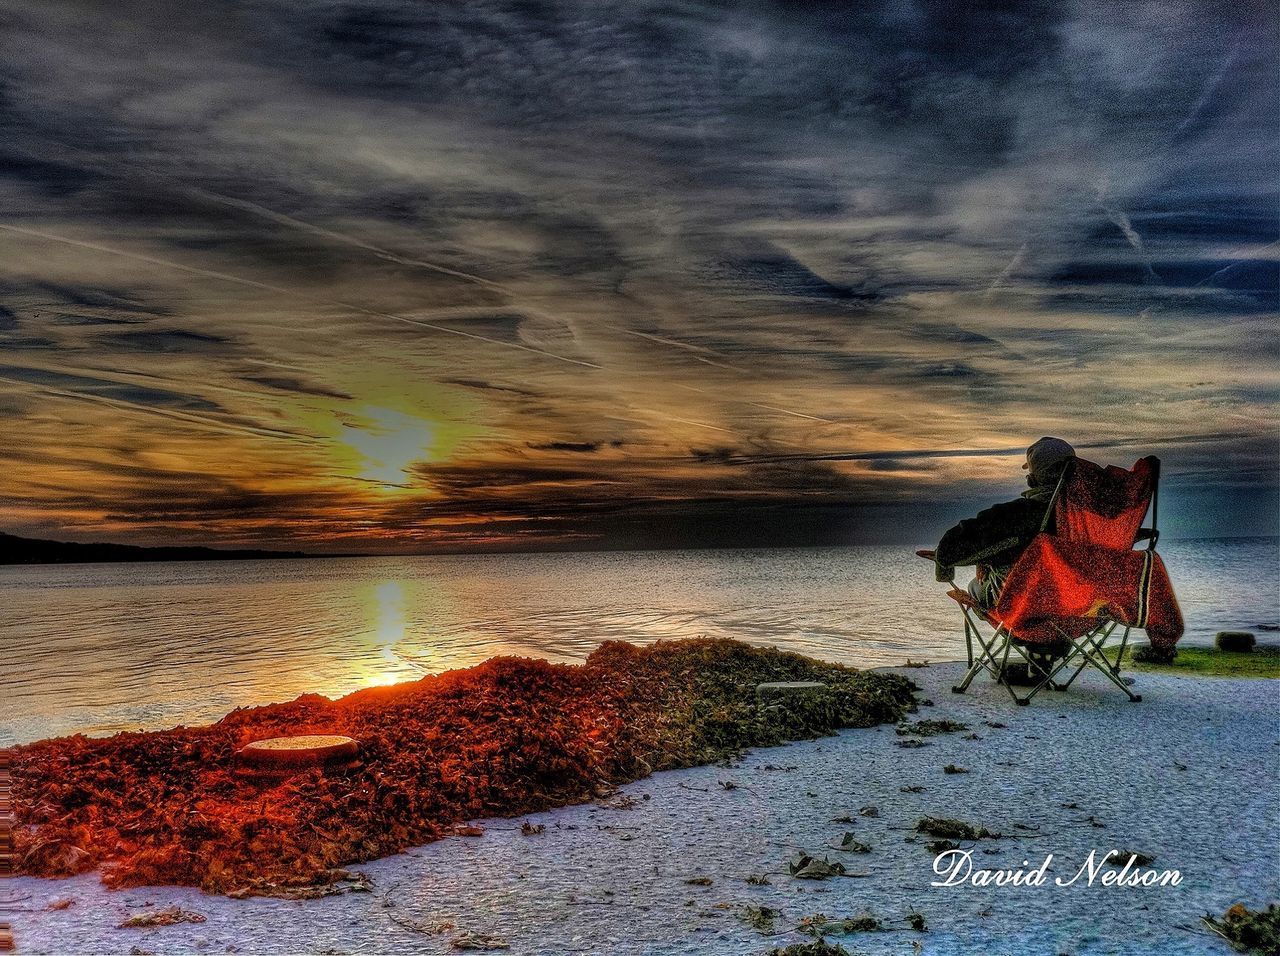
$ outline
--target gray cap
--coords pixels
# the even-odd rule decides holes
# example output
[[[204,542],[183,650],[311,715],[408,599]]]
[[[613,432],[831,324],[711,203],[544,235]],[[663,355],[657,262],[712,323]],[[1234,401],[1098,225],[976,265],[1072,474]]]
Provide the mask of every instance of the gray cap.
[[[1026,461],[1022,467],[1030,470],[1031,474],[1037,478],[1057,478],[1063,465],[1070,459],[1075,457],[1075,450],[1069,443],[1061,439],[1052,437],[1042,437],[1027,448]]]

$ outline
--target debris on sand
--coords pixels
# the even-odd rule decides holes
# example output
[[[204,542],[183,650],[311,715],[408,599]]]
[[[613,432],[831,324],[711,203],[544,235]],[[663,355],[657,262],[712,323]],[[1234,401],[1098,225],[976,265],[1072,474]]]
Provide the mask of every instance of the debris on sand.
[[[767,956],[851,956],[850,952],[841,946],[829,943],[820,939],[812,942],[800,944],[792,944],[783,948],[774,948]]]
[[[906,738],[895,741],[896,746],[906,749],[912,749],[924,747],[929,745],[927,741],[915,738]]]
[[[943,767],[944,773],[951,775],[960,774],[967,774],[971,772],[968,769],[954,764],[949,764]]]
[[[926,932],[928,928],[924,916],[918,912],[913,911],[904,918],[908,924],[914,931],[921,932]]]
[[[858,840],[853,833],[846,832],[843,836],[837,848],[847,852],[862,853],[870,853],[872,848],[867,844]]]
[[[905,722],[896,726],[895,732],[901,736],[929,737],[949,733],[955,733],[969,730],[968,724],[945,719],[924,719],[914,722]]]
[[[745,881],[748,885],[759,886],[773,885],[766,874],[754,874],[748,876]]]
[[[797,931],[820,938],[826,935],[845,935],[866,932],[876,932],[883,928],[881,921],[870,914],[864,914],[851,918],[833,920],[822,914],[816,914],[802,919]]]
[[[975,840],[987,838],[999,838],[1000,834],[992,832],[981,826],[975,826],[960,820],[951,818],[925,817],[917,822],[915,829],[919,833],[943,839],[960,840]]]
[[[683,881],[686,885],[699,886],[709,886],[713,885],[713,881],[711,878],[703,876],[698,876],[694,877],[688,878]]]
[[[338,868],[294,878],[284,882],[275,882],[262,878],[255,878],[226,893],[229,898],[239,899],[256,896],[293,900],[309,900],[352,892],[371,892],[373,882],[367,874]]]
[[[179,907],[175,906],[168,908],[137,914],[118,924],[118,928],[142,928],[172,925],[182,923],[206,923],[206,917],[200,913],[184,910]]]
[[[442,935],[455,929],[455,923],[447,921],[438,921],[431,923],[425,923],[387,911],[385,915],[394,923],[402,927],[423,935],[434,936]]]
[[[925,792],[926,788],[920,785],[904,785],[899,788],[899,792],[915,794]]]
[[[466,951],[486,951],[505,950],[510,948],[509,943],[504,939],[497,936],[473,932],[466,932],[454,938],[451,942],[452,949]]]
[[[538,835],[544,833],[546,828],[544,824],[534,824],[527,821],[521,824],[520,830],[523,835],[528,836]]]
[[[643,648],[606,641],[580,666],[509,657],[399,685],[369,688],[334,701],[311,693],[288,703],[236,710],[211,726],[90,739],[81,734],[13,748],[14,854],[19,874],[56,878],[99,869],[107,886],[192,885],[213,893],[291,891],[308,884],[332,885],[325,873],[333,868],[375,859],[455,833],[474,834],[467,820],[527,814],[591,800],[655,771],[712,764],[748,749],[900,720],[913,704],[912,682],[898,673],[865,672],[727,639],[663,641]],[[359,741],[359,757],[341,766],[306,768],[285,777],[238,774],[234,754],[247,742],[276,736],[336,734]],[[771,682],[821,682],[827,689],[812,706],[782,704],[766,713],[756,704],[756,685]]]
[[[831,861],[824,857],[820,859],[813,857],[806,853],[800,852],[788,862],[788,873],[798,879],[806,879],[823,880],[833,876],[843,876],[846,872],[845,866],[837,861]]]
[[[1265,910],[1251,911],[1239,902],[1228,909],[1220,920],[1208,914],[1201,918],[1209,929],[1224,939],[1238,952],[1272,955],[1280,952],[1280,908],[1275,904],[1269,905]]]
[[[759,933],[764,934],[772,934],[775,928],[774,924],[776,919],[781,915],[781,911],[767,906],[746,905],[740,914],[740,918]]]

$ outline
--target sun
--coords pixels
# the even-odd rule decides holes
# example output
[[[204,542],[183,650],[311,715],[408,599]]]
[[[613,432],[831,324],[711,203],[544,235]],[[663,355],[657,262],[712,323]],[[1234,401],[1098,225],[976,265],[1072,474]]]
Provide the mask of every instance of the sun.
[[[409,469],[412,464],[437,460],[439,428],[435,423],[387,408],[365,408],[360,417],[361,421],[344,423],[339,434],[340,440],[360,456],[358,477],[389,485],[403,485],[410,476]]]

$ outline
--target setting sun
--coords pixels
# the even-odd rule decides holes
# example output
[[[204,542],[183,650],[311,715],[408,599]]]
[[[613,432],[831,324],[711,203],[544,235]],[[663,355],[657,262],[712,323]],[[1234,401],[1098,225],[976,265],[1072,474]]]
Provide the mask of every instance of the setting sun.
[[[350,422],[344,423],[339,436],[342,442],[360,455],[358,477],[390,485],[404,486],[409,475],[408,470],[414,463],[437,460],[438,425],[387,408],[369,408],[364,411],[358,423]]]

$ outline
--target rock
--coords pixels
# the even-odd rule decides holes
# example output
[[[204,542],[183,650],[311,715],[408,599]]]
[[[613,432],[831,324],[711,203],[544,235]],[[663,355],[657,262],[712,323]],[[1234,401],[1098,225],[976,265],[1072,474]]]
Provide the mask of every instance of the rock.
[[[241,762],[261,767],[278,768],[302,768],[347,760],[355,756],[358,751],[358,743],[352,738],[339,735],[303,735],[272,738],[251,742],[236,752],[236,756]]]
[[[1141,664],[1168,665],[1173,663],[1177,655],[1176,647],[1169,646],[1155,647],[1149,643],[1140,643],[1135,645],[1132,655],[1133,662]]]
[[[805,699],[826,696],[829,692],[827,685],[820,682],[800,681],[790,681],[786,682],[771,682],[761,683],[756,686],[757,701],[763,706],[770,704],[786,702],[798,698]]]
[[[1256,637],[1252,632],[1242,631],[1224,631],[1216,633],[1215,642],[1216,647],[1221,651],[1231,653],[1250,653],[1256,645]]]

